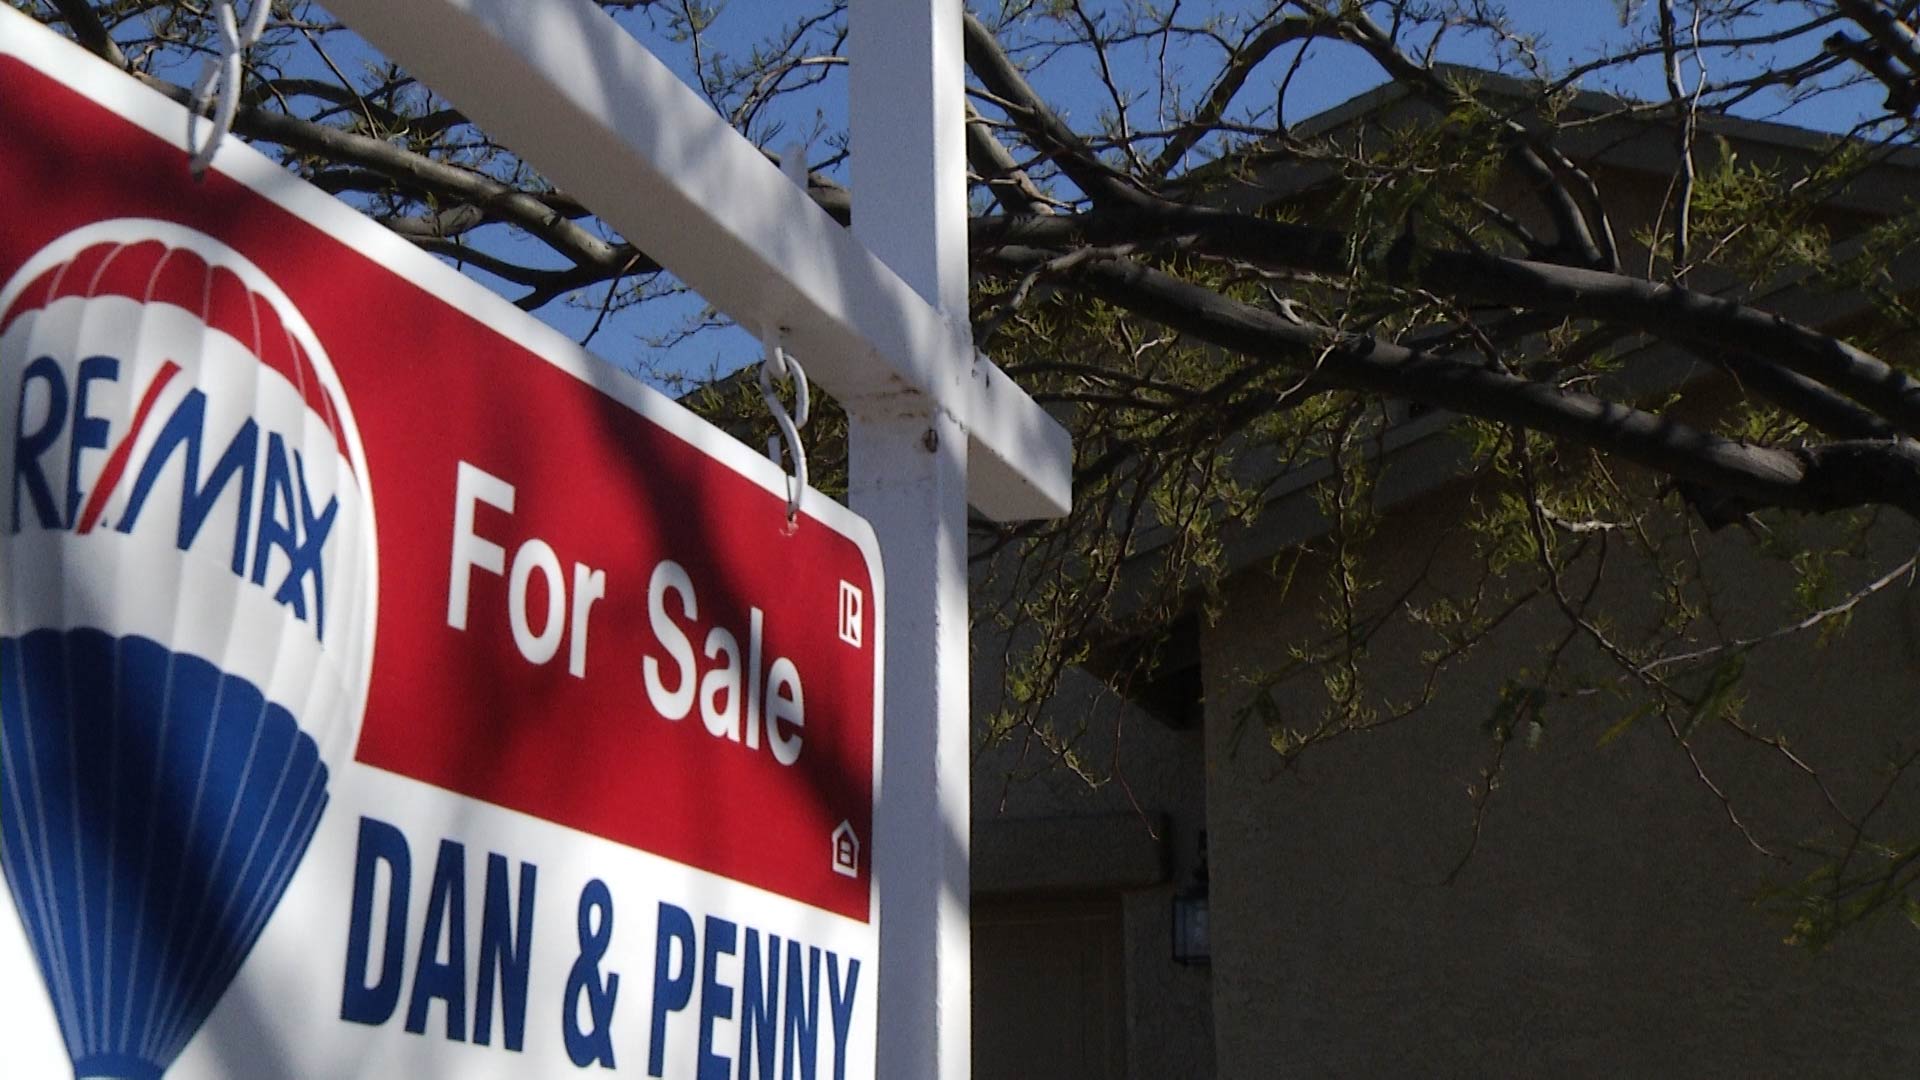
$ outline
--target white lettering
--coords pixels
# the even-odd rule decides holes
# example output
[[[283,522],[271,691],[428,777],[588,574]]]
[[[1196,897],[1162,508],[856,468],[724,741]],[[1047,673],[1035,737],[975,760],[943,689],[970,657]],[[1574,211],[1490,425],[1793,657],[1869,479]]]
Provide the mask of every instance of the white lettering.
[[[692,582],[683,567],[670,560],[663,560],[653,571],[648,584],[648,610],[651,629],[665,651],[671,656],[679,670],[677,687],[669,692],[662,678],[660,661],[651,655],[644,658],[643,666],[646,689],[653,708],[664,718],[675,721],[683,719],[693,707],[696,694],[695,662],[692,644],[684,632],[667,614],[665,600],[668,590],[677,591],[682,598],[682,615],[690,620],[699,616]]]
[[[746,730],[746,746],[751,749],[758,749],[760,744],[761,708],[761,666],[764,630],[764,612],[753,606],[750,610],[748,684]]]
[[[791,766],[799,759],[803,742],[801,730],[804,726],[804,697],[797,668],[788,658],[780,657],[775,659],[769,671],[765,711],[769,745],[775,759],[783,766]],[[783,724],[792,726],[790,732],[783,730]]]
[[[525,658],[536,665],[544,665],[556,655],[566,628],[565,613],[566,598],[563,571],[560,561],[553,548],[543,540],[535,538],[524,542],[516,552],[510,577],[509,607],[510,623],[516,645]],[[533,631],[528,617],[527,596],[532,572],[537,569],[545,579],[547,599],[545,618],[538,634]]]
[[[574,563],[572,596],[573,610],[569,662],[569,673],[577,678],[585,678],[589,613],[595,601],[605,597],[606,575],[604,570],[590,568],[583,564]]]
[[[482,502],[508,513],[513,511],[516,490],[508,483],[464,461],[458,464],[447,616],[448,625],[457,630],[466,630],[471,571],[477,568],[500,576],[505,570],[505,549],[500,545],[480,538],[475,531],[475,504]]]
[[[573,563],[573,606],[571,624],[567,618],[569,601],[564,565],[553,547],[542,538],[527,538],[518,545],[508,574],[505,546],[478,535],[475,524],[477,505],[482,503],[510,515],[516,508],[516,487],[465,461],[458,462],[447,614],[448,625],[461,631],[468,630],[472,575],[477,570],[508,577],[508,619],[514,642],[522,656],[535,665],[545,665],[556,656],[571,625],[568,672],[579,679],[585,677],[590,611],[606,592],[606,573],[581,563]],[[536,571],[544,581],[546,610],[536,633],[529,609],[529,591]]]
[[[709,734],[736,742],[740,741],[741,675],[738,643],[733,634],[724,628],[714,627],[706,638],[704,653],[709,660],[718,660],[723,653],[727,662],[709,670],[701,679],[701,715]],[[724,708],[719,704],[723,693],[725,700]]]
[[[650,576],[647,601],[650,625],[659,646],[642,659],[646,688],[654,710],[669,721],[680,721],[697,705],[706,734],[758,751],[764,742],[776,762],[785,767],[796,764],[804,747],[805,701],[799,669],[790,658],[769,654],[765,611],[750,605],[744,642],[736,629],[713,624],[700,638],[699,604],[693,579],[679,563],[663,559]],[[679,594],[678,617],[669,610],[668,593]],[[692,641],[702,640],[701,657],[696,657]]]

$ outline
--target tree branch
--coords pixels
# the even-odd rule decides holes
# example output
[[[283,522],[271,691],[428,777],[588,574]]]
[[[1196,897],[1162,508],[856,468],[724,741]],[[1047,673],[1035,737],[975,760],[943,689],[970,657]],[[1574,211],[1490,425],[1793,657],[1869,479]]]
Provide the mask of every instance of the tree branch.
[[[1169,137],[1147,171],[1155,180],[1166,177],[1192,147],[1220,120],[1253,71],[1281,46],[1292,42],[1338,35],[1332,23],[1321,15],[1291,17],[1269,26],[1234,50],[1203,104],[1186,124]]]
[[[1044,195],[995,136],[988,125],[969,102],[967,108],[967,157],[971,166],[983,179],[1001,207],[1011,214],[1045,214],[1053,212]]]
[[[1483,365],[1421,353],[1369,337],[1289,321],[1136,262],[1098,258],[1066,271],[1096,296],[1210,344],[1310,372],[1327,385],[1426,402],[1466,415],[1524,427],[1615,454],[1669,476],[1734,495],[1753,507],[1773,506],[1820,512],[1871,504],[1893,506],[1920,521],[1920,448],[1892,440],[1854,440],[1789,451],[1739,443],[1633,407],[1514,376]],[[1003,248],[996,256],[1013,267],[1048,257],[1046,253]]]
[[[90,3],[85,0],[53,0],[53,4],[67,22],[78,43],[99,57],[118,68],[125,69],[128,65],[127,59]]]
[[[255,106],[238,110],[233,130],[251,139],[284,146],[335,162],[369,169],[404,187],[430,191],[452,201],[470,202],[494,217],[524,229],[578,265],[605,275],[621,272],[631,257],[631,249],[605,241],[538,197],[474,172],[433,160],[378,139],[311,122]],[[186,89],[156,77],[140,75],[142,82],[185,105],[192,95]]]
[[[1035,148],[1051,156],[1070,180],[1095,202],[1137,203],[1146,196],[1099,160],[1097,156],[1040,97],[1004,51],[990,29],[970,12],[965,18],[964,49],[966,63],[989,91],[1010,105],[1013,119],[1035,144]]]
[[[1697,349],[1739,351],[1771,361],[1842,394],[1886,419],[1903,434],[1920,437],[1920,382],[1843,341],[1771,313],[1675,285],[1653,283],[1619,274],[1477,252],[1420,249],[1400,252],[1379,269],[1390,279],[1407,283],[1462,304],[1523,308],[1609,322]],[[1036,218],[988,218],[975,221],[972,243],[977,253],[1003,243],[1063,249],[1079,243],[1104,244],[1129,241],[1145,247],[1178,239],[1187,249],[1261,267],[1342,275],[1350,273],[1348,237],[1339,231],[1161,202],[1149,208]]]

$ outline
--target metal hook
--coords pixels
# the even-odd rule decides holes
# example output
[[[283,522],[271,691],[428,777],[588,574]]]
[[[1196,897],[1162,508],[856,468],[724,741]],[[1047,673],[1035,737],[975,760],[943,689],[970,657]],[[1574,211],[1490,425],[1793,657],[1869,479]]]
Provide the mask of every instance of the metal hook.
[[[255,0],[244,33],[239,28],[232,0],[220,0],[217,9],[217,24],[220,41],[219,54],[206,60],[195,86],[193,103],[188,114],[187,147],[191,155],[189,165],[192,175],[197,179],[203,176],[224,137],[231,129],[239,104],[243,54],[262,36],[271,7],[271,0]],[[199,126],[204,117],[210,118],[211,127],[203,141],[200,137]]]
[[[798,361],[786,352],[776,335],[764,338],[765,354],[759,373],[761,395],[776,423],[793,467],[787,479],[789,524],[797,520],[803,494],[808,484],[808,466],[798,430],[807,423],[810,411],[810,394],[804,370]],[[774,390],[773,378],[790,377],[795,386],[796,400],[794,413],[790,414]],[[780,463],[779,440],[768,439],[768,456],[776,465]]]

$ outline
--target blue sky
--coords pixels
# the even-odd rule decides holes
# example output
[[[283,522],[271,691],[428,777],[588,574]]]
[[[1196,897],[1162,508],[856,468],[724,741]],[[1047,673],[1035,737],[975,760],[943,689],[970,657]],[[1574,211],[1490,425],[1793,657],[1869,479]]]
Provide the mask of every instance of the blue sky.
[[[621,367],[658,380],[662,373],[693,375],[727,371],[757,359],[759,345],[748,335],[733,330],[705,331],[666,350],[648,342],[699,310],[699,302],[691,298],[655,304],[647,316],[609,319],[589,346]],[[1504,5],[1516,29],[1537,39],[1538,51],[1556,72],[1596,57],[1622,39],[1619,0],[1506,0]],[[1351,47],[1318,43],[1289,90],[1286,121],[1294,123],[1378,85],[1385,77],[1373,63]],[[707,48],[739,56],[809,7],[789,0],[725,0],[708,34]],[[1076,59],[1047,69],[1034,80],[1044,94],[1073,117],[1085,121],[1112,108],[1091,59]],[[842,67],[820,87],[771,117],[785,128],[772,142],[783,143],[797,131],[844,128],[845,81]],[[1845,130],[1859,109],[1875,103],[1869,95],[1855,95],[1783,111],[1779,98],[1750,102],[1743,113],[1829,130]],[[1658,99],[1667,93],[1659,60],[1649,59],[1633,67],[1586,79],[1584,87]],[[687,50],[663,40],[668,21],[660,15],[633,11],[621,17],[644,40],[660,42],[658,53],[692,85]],[[542,318],[577,339],[592,327],[604,286],[583,298],[587,308],[555,302],[539,313]],[[1218,53],[1196,50],[1169,58],[1190,85],[1205,84],[1218,65]],[[1459,63],[1486,65],[1491,57],[1486,41],[1462,35],[1449,39],[1439,58]],[[1273,86],[1292,57],[1289,51],[1270,60],[1242,94],[1245,101],[1272,102]],[[1113,58],[1122,83],[1132,76],[1146,86],[1159,57],[1139,49]],[[1767,63],[1767,56],[1709,56],[1715,73],[1726,73],[1739,65]],[[1769,19],[1782,26],[1800,15],[1798,2],[1780,0]],[[1130,112],[1139,127],[1154,126],[1155,102],[1141,99]],[[503,252],[531,260],[544,254],[527,243]],[[817,162],[832,151],[823,143],[814,144],[810,157]]]

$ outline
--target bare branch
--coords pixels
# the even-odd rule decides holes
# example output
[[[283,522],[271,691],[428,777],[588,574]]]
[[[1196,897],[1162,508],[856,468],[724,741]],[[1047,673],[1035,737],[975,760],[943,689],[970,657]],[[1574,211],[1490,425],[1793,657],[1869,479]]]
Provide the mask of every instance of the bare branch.
[[[1099,296],[1208,343],[1296,368],[1325,353],[1317,375],[1330,385],[1428,402],[1459,413],[1521,426],[1616,454],[1661,473],[1729,493],[1756,507],[1778,506],[1816,512],[1872,504],[1894,506],[1920,521],[1920,448],[1894,440],[1838,442],[1792,451],[1737,443],[1622,404],[1528,380],[1472,363],[1422,354],[1378,339],[1295,323],[1135,262],[1106,259],[1086,262],[1069,272]],[[1038,254],[1005,248],[1000,255],[1010,263],[1032,263]]]

